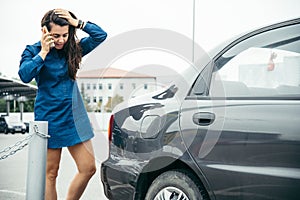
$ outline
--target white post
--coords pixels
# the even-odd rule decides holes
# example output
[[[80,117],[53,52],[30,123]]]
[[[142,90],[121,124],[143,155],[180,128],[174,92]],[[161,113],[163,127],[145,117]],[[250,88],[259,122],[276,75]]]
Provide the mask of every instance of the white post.
[[[29,141],[28,158],[27,180],[26,189],[26,200],[40,200],[44,199],[45,187],[46,160],[47,154],[47,148],[48,126],[48,121],[30,121],[29,132],[32,136]]]

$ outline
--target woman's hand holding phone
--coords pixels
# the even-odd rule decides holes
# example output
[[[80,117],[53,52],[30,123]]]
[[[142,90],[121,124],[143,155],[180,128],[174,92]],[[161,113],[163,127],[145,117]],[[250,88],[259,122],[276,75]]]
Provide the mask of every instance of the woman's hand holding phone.
[[[54,41],[46,26],[43,26],[42,29],[42,35],[41,42],[42,48],[39,54],[44,60],[46,56],[49,52],[52,47],[54,47]]]

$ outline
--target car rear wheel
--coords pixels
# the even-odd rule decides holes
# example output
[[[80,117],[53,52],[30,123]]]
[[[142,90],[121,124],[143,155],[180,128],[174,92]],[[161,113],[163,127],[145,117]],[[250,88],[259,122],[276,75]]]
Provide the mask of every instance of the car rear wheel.
[[[199,182],[192,177],[194,176],[187,172],[174,170],[172,171],[168,171],[162,174],[155,179],[149,188],[148,192],[147,192],[145,200],[205,200],[205,191]]]

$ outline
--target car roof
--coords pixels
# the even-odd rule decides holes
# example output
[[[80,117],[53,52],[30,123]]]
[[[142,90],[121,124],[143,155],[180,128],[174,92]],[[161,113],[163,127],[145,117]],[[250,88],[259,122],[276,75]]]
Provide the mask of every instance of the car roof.
[[[231,47],[244,40],[255,35],[274,29],[276,29],[282,27],[288,26],[300,23],[300,18],[295,18],[291,19],[275,23],[265,26],[258,28],[253,29],[249,31],[242,33],[227,40],[218,45],[214,48],[208,52],[209,56],[214,59],[218,58],[221,55],[227,50]]]

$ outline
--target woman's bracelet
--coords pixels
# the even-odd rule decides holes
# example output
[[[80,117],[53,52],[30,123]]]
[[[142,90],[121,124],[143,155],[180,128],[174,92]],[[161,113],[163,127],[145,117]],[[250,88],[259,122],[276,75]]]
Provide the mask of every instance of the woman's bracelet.
[[[83,29],[84,28],[86,23],[84,22],[82,22],[82,24],[80,28],[81,29]]]
[[[79,19],[78,24],[76,28],[82,29],[84,24],[84,23],[81,19],[80,21]]]

